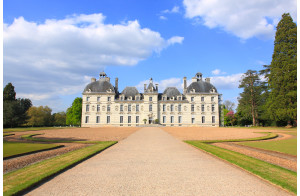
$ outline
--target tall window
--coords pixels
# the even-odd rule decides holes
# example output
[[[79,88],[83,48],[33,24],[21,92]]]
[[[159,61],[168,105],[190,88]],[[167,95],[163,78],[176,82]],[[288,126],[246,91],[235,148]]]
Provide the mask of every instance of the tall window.
[[[107,116],[107,124],[111,123],[110,122],[110,116]]]
[[[194,112],[194,104],[192,104],[191,107],[191,111]]]
[[[193,102],[194,101],[194,97],[191,97],[191,101]]]
[[[180,116],[178,116],[178,123],[182,123],[182,117]]]
[[[128,116],[128,123],[131,123],[131,116]]]
[[[136,104],[136,110],[138,113],[139,109],[139,104]]]
[[[163,116],[163,123],[166,123],[166,116]]]
[[[178,111],[181,112],[181,104],[179,104],[178,107]]]
[[[136,116],[136,123],[139,123],[139,116]]]
[[[86,116],[85,121],[85,123],[89,123],[89,116]]]
[[[215,110],[215,106],[213,104],[212,106],[212,112],[216,111]]]
[[[107,105],[107,112],[110,112],[110,105]]]
[[[149,104],[149,111],[152,111],[152,104]]]
[[[172,113],[174,109],[174,105],[172,104],[171,104],[171,111]]]
[[[123,95],[122,97],[121,95],[120,100],[123,101],[124,99]]]
[[[100,102],[100,97],[97,97],[97,102]]]
[[[90,99],[90,97],[86,97],[86,101],[89,101]]]
[[[205,123],[205,116],[202,116],[202,123]]]
[[[96,123],[100,123],[100,116],[96,116]]]
[[[163,104],[163,112],[167,111],[166,110],[166,106],[167,105]]]
[[[192,118],[191,121],[193,125],[195,122],[195,118]]]
[[[149,97],[149,101],[152,101],[152,97]]]
[[[98,103],[97,108],[97,112],[101,111],[100,110],[100,105]]]
[[[90,111],[89,110],[89,105],[86,105],[86,112]]]
[[[121,104],[120,107],[120,111],[123,112],[123,104]]]
[[[178,100],[181,101],[181,97],[179,95]]]
[[[128,104],[128,110],[130,113],[131,109],[131,104]]]
[[[213,102],[214,101],[214,97],[211,97],[211,101]]]
[[[204,101],[204,97],[201,97],[201,101]]]
[[[174,116],[171,116],[171,123],[174,123]]]
[[[120,116],[120,123],[123,123],[123,116]]]
[[[212,116],[212,123],[215,123],[215,116]]]
[[[204,112],[204,104],[202,104],[201,107],[201,111]]]
[[[111,97],[108,97],[107,100],[110,101],[111,101]]]

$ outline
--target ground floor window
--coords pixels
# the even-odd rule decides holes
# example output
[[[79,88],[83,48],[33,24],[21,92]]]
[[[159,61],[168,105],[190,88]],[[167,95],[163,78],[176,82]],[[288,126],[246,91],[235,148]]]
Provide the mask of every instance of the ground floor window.
[[[85,121],[85,123],[89,123],[89,116],[86,116]]]
[[[107,123],[110,123],[110,116],[107,116]]]
[[[191,120],[193,125],[195,122],[195,118],[192,118]]]
[[[202,116],[202,123],[205,123],[205,116]]]
[[[215,116],[212,116],[212,123],[215,123]]]
[[[97,116],[96,119],[96,123],[100,123],[100,116]]]
[[[120,116],[120,123],[123,123],[123,116]]]
[[[166,116],[163,116],[163,123],[166,123]]]
[[[178,123],[182,123],[182,117],[180,116],[178,116]]]
[[[139,116],[136,116],[136,123],[139,123]]]
[[[131,123],[131,116],[128,116],[128,123]]]
[[[171,116],[171,123],[174,123],[174,116]]]

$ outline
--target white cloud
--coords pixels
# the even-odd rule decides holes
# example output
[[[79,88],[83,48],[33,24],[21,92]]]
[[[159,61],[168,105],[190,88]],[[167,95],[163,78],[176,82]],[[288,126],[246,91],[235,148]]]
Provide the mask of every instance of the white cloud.
[[[221,75],[226,74],[226,72],[222,72],[220,69],[216,69],[212,71],[212,74],[215,75],[220,75],[223,74]]]
[[[238,88],[240,81],[243,75],[243,73],[237,73],[239,74],[234,74],[226,76],[217,76],[211,77],[211,83],[218,89],[234,89]]]
[[[167,20],[167,17],[163,16],[158,17],[162,20]]]
[[[188,18],[192,18],[198,21],[200,16],[202,24],[210,28],[214,28],[218,27],[222,28],[227,32],[231,33],[245,40],[252,37],[258,37],[264,39],[269,39],[274,38],[275,28],[283,13],[289,12],[296,22],[296,17],[297,9],[296,0],[253,0],[249,1],[233,0],[184,0],[183,3],[186,11],[185,16]]]
[[[165,9],[167,10],[162,11],[162,13],[179,13],[179,6],[174,6],[171,10]]]
[[[171,45],[178,43],[182,43],[183,37],[174,36],[168,39],[163,39],[159,33],[147,28],[142,28],[137,20],[119,24],[104,24],[105,17],[101,14],[94,14],[86,15],[82,14],[69,16],[62,20],[48,19],[43,23],[29,22],[22,17],[16,18],[12,24],[4,24],[3,32],[4,58],[4,82],[12,82],[15,87],[18,94],[32,99],[34,104],[38,105],[43,102],[51,103],[51,100],[58,100],[61,95],[67,95],[80,93],[91,76],[108,66],[131,66],[135,65],[139,62],[148,58],[154,53],[158,53]]]

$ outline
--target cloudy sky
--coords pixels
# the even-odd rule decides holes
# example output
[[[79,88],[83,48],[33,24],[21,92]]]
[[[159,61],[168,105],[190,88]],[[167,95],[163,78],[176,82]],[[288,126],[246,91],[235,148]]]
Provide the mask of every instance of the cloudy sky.
[[[3,87],[10,81],[15,87],[17,97],[30,98],[34,105],[47,105],[52,108],[54,112],[65,111],[72,103],[75,97],[81,97],[81,93],[92,77],[98,78],[101,71],[105,71],[114,85],[115,76],[119,78],[119,89],[123,90],[126,86],[136,86],[142,93],[143,85],[151,76],[158,85],[160,93],[168,86],[174,86],[182,91],[182,80],[185,75],[189,81],[198,72],[203,73],[203,78],[210,77],[212,82],[223,96],[223,100],[230,100],[235,102],[241,91],[238,87],[242,74],[249,69],[260,70],[264,64],[270,64],[272,56],[276,26],[283,13],[289,12],[296,22],[296,0],[254,0],[250,1],[232,0],[168,0],[157,1],[149,0],[145,1],[135,0],[89,0],[85,1],[75,0],[53,0],[49,1],[31,0],[3,0],[3,7],[4,11],[3,16],[4,25],[3,30],[4,57],[3,72]]]

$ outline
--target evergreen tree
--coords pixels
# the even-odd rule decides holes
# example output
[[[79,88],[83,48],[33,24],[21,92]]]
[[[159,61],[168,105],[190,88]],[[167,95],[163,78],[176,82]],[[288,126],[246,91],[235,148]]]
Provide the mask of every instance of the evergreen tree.
[[[249,70],[248,70],[242,80],[240,86],[239,84],[239,88],[243,88],[244,90],[240,95],[238,107],[237,112],[238,110],[238,115],[236,115],[240,117],[243,116],[245,122],[251,115],[253,125],[255,126],[259,125],[259,122],[258,122],[260,114],[259,113],[259,108],[262,104],[261,103],[261,95],[263,91],[262,84],[259,78],[257,71]]]
[[[82,98],[77,97],[73,102],[71,107],[67,109],[66,120],[66,124],[69,125],[73,125],[80,126],[81,124],[82,108]]]
[[[14,85],[13,87],[12,83],[8,83],[5,87],[3,91],[3,101],[12,101],[16,100],[16,93],[14,89]]]
[[[270,71],[268,75],[268,81],[270,90],[270,94],[268,98],[267,108],[270,115],[273,120],[280,121],[284,120],[289,122],[290,125],[291,122],[296,120],[297,114],[297,27],[290,15],[286,13],[282,15],[282,18],[278,24],[274,44],[274,53],[273,53],[271,65],[268,67]]]

